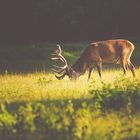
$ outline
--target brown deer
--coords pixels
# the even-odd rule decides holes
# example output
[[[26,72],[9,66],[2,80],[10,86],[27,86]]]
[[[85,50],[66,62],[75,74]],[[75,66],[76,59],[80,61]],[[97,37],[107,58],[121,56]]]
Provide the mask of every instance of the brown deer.
[[[116,40],[98,41],[100,42],[91,43],[85,50],[80,57],[72,67],[69,67],[66,60],[63,56],[62,57],[61,51],[62,53],[60,45],[57,45],[58,47],[54,54],[52,54],[52,60],[59,60],[65,65],[62,67],[56,66],[55,65],[53,66],[57,68],[57,70],[53,70],[60,75],[59,76],[55,75],[58,80],[63,79],[66,75],[71,79],[77,79],[80,75],[84,74],[87,69],[89,70],[88,79],[89,80],[90,79],[93,68],[96,67],[98,71],[100,79],[102,78],[102,63],[112,63],[117,64],[117,63],[121,64],[123,69],[124,75],[126,74],[126,70],[130,69],[134,77],[135,77],[135,68],[131,62],[130,59],[132,53],[134,49],[134,46],[130,41],[121,39],[116,39]]]

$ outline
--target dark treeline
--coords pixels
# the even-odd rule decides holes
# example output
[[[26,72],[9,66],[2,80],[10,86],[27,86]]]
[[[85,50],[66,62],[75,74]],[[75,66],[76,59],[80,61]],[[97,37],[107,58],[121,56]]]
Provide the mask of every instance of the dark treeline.
[[[50,41],[76,41],[95,40],[99,40],[115,38],[125,38],[140,41],[140,0],[2,0],[0,3],[0,43],[23,43],[27,42]]]

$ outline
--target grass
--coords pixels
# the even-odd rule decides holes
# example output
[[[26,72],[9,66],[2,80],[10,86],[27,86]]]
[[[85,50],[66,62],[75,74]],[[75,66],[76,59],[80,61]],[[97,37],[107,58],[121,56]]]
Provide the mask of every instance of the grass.
[[[45,138],[48,139],[68,139],[85,139],[90,140],[94,138],[98,140],[103,139],[109,140],[110,138],[115,140],[122,139],[140,139],[140,124],[139,113],[140,109],[139,105],[140,99],[140,69],[136,69],[137,78],[133,78],[129,71],[125,77],[122,74],[122,70],[118,70],[112,69],[103,71],[103,82],[100,82],[97,72],[94,72],[89,82],[87,82],[87,73],[79,78],[77,81],[73,82],[66,78],[60,82],[55,78],[53,73],[47,73],[17,74],[6,74],[0,76],[0,123],[0,138],[3,139],[34,139],[41,140]]]
[[[104,66],[103,73],[103,82],[100,81],[96,69],[93,73],[90,82],[87,81],[88,73],[86,73],[76,81],[70,81],[67,76],[62,80],[57,80],[54,75],[49,69],[48,65],[53,64],[49,60],[49,55],[55,48],[54,44],[49,45],[52,47],[46,47],[47,44],[42,44],[41,46],[38,44],[34,46],[27,46],[23,48],[14,47],[10,49],[15,55],[9,53],[9,58],[6,58],[6,56],[2,55],[3,60],[11,60],[11,66],[9,67],[2,63],[3,69],[7,67],[7,71],[0,75],[0,139],[20,140],[25,139],[30,140],[34,139],[39,140],[49,139],[51,140],[55,139],[59,140],[63,139],[72,140],[98,140],[102,139],[107,140],[136,140],[140,139],[140,113],[139,115],[140,107],[140,79],[139,56],[140,49],[137,46],[132,59],[136,66],[137,64],[136,73],[136,78],[133,78],[131,73],[129,70],[126,76],[123,76],[123,72],[120,68]],[[71,65],[77,59],[84,49],[87,43],[68,44],[64,44],[65,48],[63,53]],[[12,67],[16,64],[20,64],[20,67]],[[9,47],[4,51],[8,52]],[[27,68],[28,64],[32,67]],[[18,52],[14,52],[17,48]],[[33,67],[37,65],[37,69]],[[23,67],[24,71],[20,71]],[[23,65],[26,63],[27,61],[27,65]]]
[[[87,73],[79,78],[78,80],[73,82],[68,79],[68,77],[65,77],[64,80],[60,80],[60,81],[55,78],[53,73],[43,73],[21,74],[9,74],[1,75],[0,78],[0,101],[6,101],[10,102],[21,101],[45,100],[52,100],[75,99],[86,98],[90,98],[90,94],[88,93],[88,89],[91,84],[92,81],[96,81],[92,83],[94,84],[92,85],[101,83],[99,79],[99,77],[96,71],[92,74],[91,81],[87,81],[88,74]],[[103,81],[106,83],[113,83],[114,80],[121,75],[122,75],[122,70],[105,70],[103,73]],[[137,77],[140,78],[140,69],[137,69],[136,72]],[[132,76],[130,72],[128,72],[127,76],[131,78],[132,78]]]

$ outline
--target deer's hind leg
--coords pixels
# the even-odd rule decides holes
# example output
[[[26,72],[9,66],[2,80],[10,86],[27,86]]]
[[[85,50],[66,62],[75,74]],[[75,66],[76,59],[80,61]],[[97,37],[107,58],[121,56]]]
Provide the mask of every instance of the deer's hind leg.
[[[126,75],[126,72],[128,68],[126,56],[122,53],[120,59],[120,60],[123,70],[124,75]]]
[[[127,65],[126,66],[127,62],[126,64],[125,60],[122,60],[122,66],[124,75],[126,75]]]
[[[133,75],[134,78],[135,76],[135,68],[133,64],[129,61],[127,64],[128,67],[131,71]]]
[[[101,81],[102,77],[102,62],[100,61],[101,62],[97,62],[96,65],[97,70]]]

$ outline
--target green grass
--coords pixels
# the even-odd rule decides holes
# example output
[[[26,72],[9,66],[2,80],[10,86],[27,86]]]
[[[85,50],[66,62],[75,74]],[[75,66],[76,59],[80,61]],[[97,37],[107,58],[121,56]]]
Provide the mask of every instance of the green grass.
[[[134,79],[129,71],[125,77],[122,74],[122,70],[107,70],[103,71],[103,80],[104,81],[100,82],[97,72],[94,72],[90,81],[87,83],[87,73],[79,78],[77,81],[73,82],[68,79],[68,77],[63,80],[59,81],[55,78],[53,73],[45,73],[19,74],[16,75],[10,74],[1,75],[0,78],[0,113],[0,138],[11,139],[19,139],[19,137],[22,139],[35,139],[41,140],[45,138],[52,139],[73,139],[85,139],[90,140],[94,138],[98,140],[103,139],[109,140],[110,138],[115,140],[122,139],[140,139],[140,113],[139,115],[140,107],[140,69],[137,69],[136,72],[137,77]]]
[[[140,79],[139,57],[140,50],[136,44],[136,51],[133,55],[132,60],[137,66],[136,71],[136,78],[133,78],[131,73],[129,70],[126,76],[123,76],[123,72],[120,68],[104,66],[103,71],[103,82],[100,81],[97,71],[94,69],[90,82],[87,81],[88,73],[86,73],[76,81],[70,81],[67,76],[62,80],[58,81],[50,70],[52,62],[49,59],[49,54],[55,49],[55,45],[44,44],[38,45],[32,46],[27,46],[23,48],[14,47],[9,50],[5,49],[9,54],[9,58],[4,55],[2,56],[3,60],[11,60],[11,66],[7,66],[2,62],[3,69],[7,67],[7,71],[0,75],[0,139],[23,140],[21,139],[31,140],[35,139],[38,140],[42,140],[46,139],[53,140],[55,139],[60,140],[64,139],[69,140],[110,140],[140,140]],[[86,46],[86,43],[82,43],[72,44],[64,44],[63,53],[68,60],[70,64],[74,63]],[[12,67],[17,64],[20,67]],[[10,53],[13,49],[13,54]],[[28,69],[27,66],[31,66]],[[21,68],[24,71],[20,71]]]
[[[87,73],[82,76],[76,81],[70,81],[68,77],[66,77],[62,80],[60,80],[60,81],[56,79],[53,73],[46,73],[42,72],[42,73],[22,74],[9,74],[1,75],[0,78],[0,101],[6,101],[11,102],[20,101],[24,101],[45,100],[52,100],[75,99],[86,98],[90,98],[90,94],[88,92],[89,87],[91,83],[96,86],[96,84],[101,84],[98,74],[95,70],[92,75],[91,79],[89,82],[87,81],[88,73]],[[113,81],[117,79],[121,74],[122,76],[123,71],[121,70],[106,70],[104,71],[103,72],[103,82],[108,83],[113,83]],[[140,69],[137,69],[136,72],[137,77],[140,78]],[[132,79],[132,75],[129,71],[126,76]],[[94,81],[93,83],[91,82]]]

